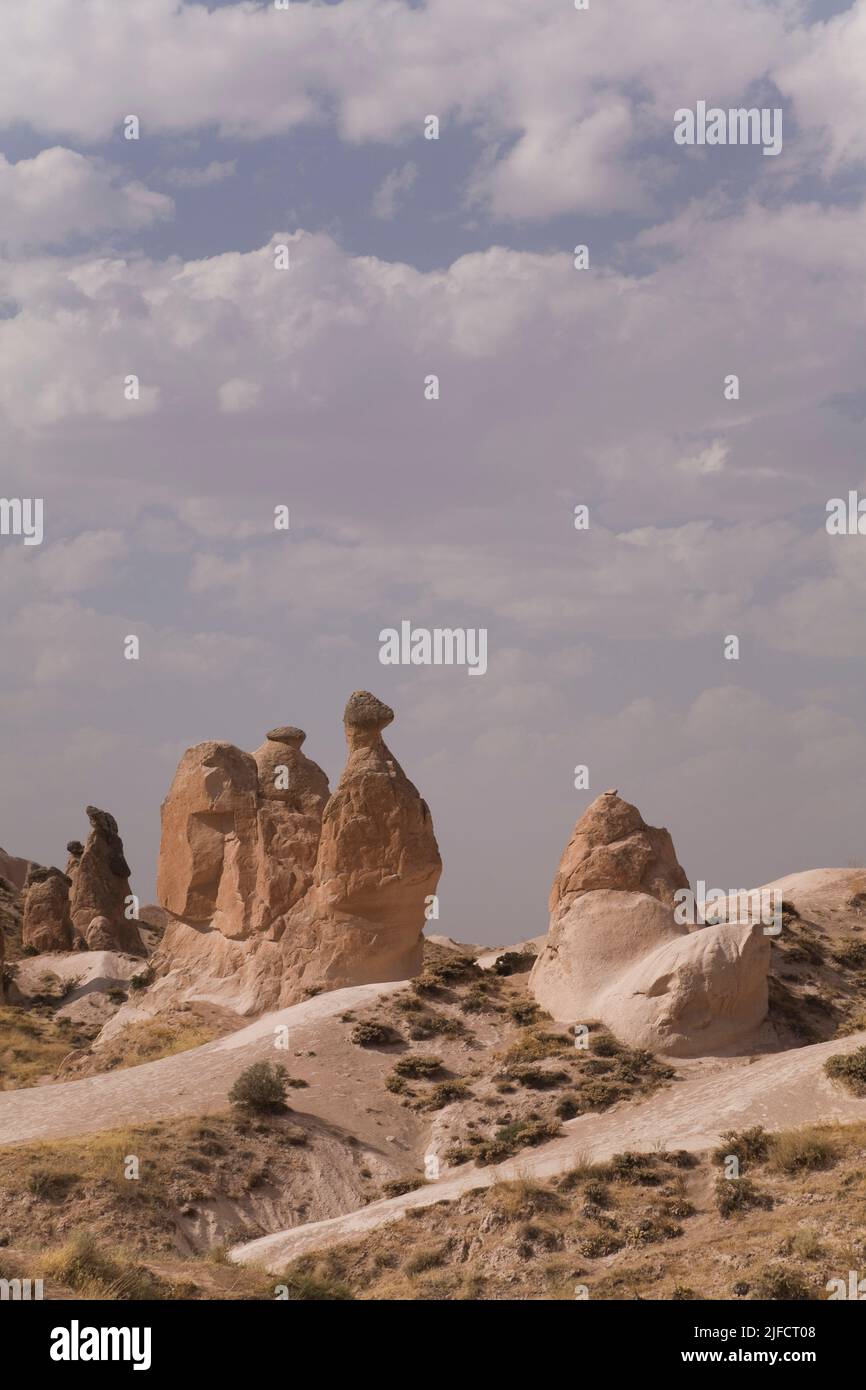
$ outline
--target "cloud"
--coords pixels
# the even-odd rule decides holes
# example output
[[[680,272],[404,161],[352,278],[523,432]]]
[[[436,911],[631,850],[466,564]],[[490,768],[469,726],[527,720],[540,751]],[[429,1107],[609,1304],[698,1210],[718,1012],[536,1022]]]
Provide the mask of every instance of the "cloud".
[[[95,142],[114,137],[127,113],[139,116],[144,141],[152,135],[215,128],[224,135],[255,139],[330,120],[346,142],[398,142],[420,137],[427,114],[439,115],[445,140],[458,127],[479,137],[485,151],[470,188],[499,217],[527,220],[569,211],[637,210],[652,206],[660,181],[658,163],[646,159],[647,143],[667,149],[668,177],[684,164],[671,139],[674,110],[701,97],[726,105],[742,103],[750,89],[775,77],[793,101],[798,121],[835,163],[862,156],[862,96],[857,89],[858,57],[863,47],[864,5],[826,26],[805,24],[799,0],[737,0],[698,9],[690,0],[669,0],[648,25],[635,25],[632,5],[613,2],[582,13],[560,0],[502,0],[495,6],[466,7],[465,0],[428,0],[422,8],[391,0],[357,0],[337,5],[223,5],[216,8],[158,0],[139,7],[80,0],[73,7],[61,0],[5,0],[5,42],[0,59],[0,124],[25,123],[44,134]]]
[[[138,181],[126,181],[103,160],[60,147],[42,150],[36,157],[11,163],[0,153],[0,201],[4,207],[0,241],[6,252],[39,247],[59,246],[71,239],[107,231],[137,231],[172,216],[174,205],[169,196],[150,190]]]

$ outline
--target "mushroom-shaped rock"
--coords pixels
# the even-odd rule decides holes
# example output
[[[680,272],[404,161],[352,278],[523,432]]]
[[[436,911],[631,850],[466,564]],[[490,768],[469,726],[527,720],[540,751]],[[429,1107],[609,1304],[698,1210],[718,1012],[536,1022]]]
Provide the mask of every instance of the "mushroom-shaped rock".
[[[343,718],[349,754],[339,785],[326,805],[312,887],[298,908],[283,939],[287,971],[287,1000],[298,985],[336,988],[346,985],[411,977],[420,967],[426,901],[434,893],[442,867],[429,809],[384,742],[380,732],[395,718],[392,710],[370,692],[358,691],[349,698]]]
[[[84,852],[84,845],[79,840],[71,840],[66,846],[68,857],[65,872],[73,887],[82,856]]]
[[[70,879],[57,868],[31,865],[26,879],[22,931],[22,945],[39,953],[54,951],[68,951],[72,949],[74,937],[69,899]]]
[[[131,895],[129,880],[130,869],[125,858],[123,845],[115,818],[110,813],[88,805],[86,812],[91,824],[91,830],[80,857],[72,886],[71,913],[74,928],[80,938],[86,941],[88,929],[94,917],[103,916],[109,921],[113,934],[112,949],[133,954],[144,954],[144,947],[135,922],[127,918],[127,902]]]

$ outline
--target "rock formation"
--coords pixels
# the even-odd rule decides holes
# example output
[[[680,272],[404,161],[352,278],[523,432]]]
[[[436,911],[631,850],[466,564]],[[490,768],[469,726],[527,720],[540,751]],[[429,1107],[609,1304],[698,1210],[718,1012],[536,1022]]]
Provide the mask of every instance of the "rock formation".
[[[22,938],[22,945],[39,953],[53,951],[68,951],[73,948],[74,934],[69,902],[70,879],[57,868],[31,865],[25,885]]]
[[[285,930],[287,913],[306,893],[313,879],[321,834],[323,812],[329,797],[328,779],[323,770],[300,751],[306,736],[303,731],[290,725],[270,730],[265,741],[253,755],[258,773],[258,836],[259,846],[254,927],[278,940]]]
[[[301,751],[304,731],[290,726],[273,729],[253,756],[227,743],[201,743],[184,754],[163,807],[157,898],[174,919],[164,935],[162,961],[210,998],[228,1000],[240,1012],[253,1012],[296,1001],[311,990],[408,977],[420,968],[425,899],[434,892],[441,867],[429,810],[382,740],[381,731],[393,718],[393,712],[366,691],[353,694],[343,716],[350,755],[338,789],[330,799],[326,774]]]
[[[6,880],[17,890],[23,890],[24,885],[31,861],[7,854],[4,850],[0,849],[0,876]]]
[[[79,841],[73,840],[68,842],[66,847],[68,856],[65,873],[73,887],[75,882],[81,858],[84,852],[84,845]]]
[[[242,939],[250,933],[257,870],[256,855],[258,791],[258,770],[251,755],[226,742],[206,742],[192,747],[183,755],[162,810],[162,832],[157,885],[158,901],[174,916],[190,923],[208,925],[228,937]]]
[[[693,930],[673,920],[673,893],[688,885],[667,831],[647,826],[636,809],[610,791],[597,799],[578,823],[566,849],[550,894],[551,920],[546,944],[530,976],[530,989],[537,1001],[557,1019],[575,1024],[599,1020],[630,1045],[681,1057],[727,1050],[752,1034],[766,1016],[770,941],[759,924],[707,926]]]
[[[394,720],[393,710],[363,690],[350,696],[343,716],[349,755],[340,783],[325,809],[312,887],[294,915],[292,927],[283,940],[287,974],[310,986],[336,988],[347,985],[408,978],[420,970],[426,898],[434,893],[442,868],[429,809],[382,739],[382,730]]]
[[[688,877],[678,863],[669,831],[646,825],[637,808],[619,797],[616,791],[608,791],[596,799],[577,823],[562,857],[551,892],[549,906],[552,915],[567,910],[580,894],[597,889],[613,889],[647,894],[673,907],[675,891],[689,887]]]
[[[71,901],[72,924],[80,938],[90,946],[89,931],[95,918],[105,919],[98,927],[99,940],[103,943],[110,935],[111,945],[101,945],[97,949],[111,949],[141,955],[144,950],[136,924],[126,917],[127,900],[130,896],[129,870],[115,818],[106,812],[88,805],[86,811],[92,827],[75,870]]]

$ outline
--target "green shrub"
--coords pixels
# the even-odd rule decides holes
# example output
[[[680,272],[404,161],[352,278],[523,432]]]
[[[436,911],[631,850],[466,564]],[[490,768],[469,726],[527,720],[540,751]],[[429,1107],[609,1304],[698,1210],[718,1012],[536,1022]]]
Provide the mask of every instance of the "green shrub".
[[[284,1108],[286,1093],[289,1082],[287,1071],[283,1065],[262,1061],[253,1064],[239,1075],[233,1084],[228,1096],[230,1103],[244,1110],[262,1113],[272,1112]]]

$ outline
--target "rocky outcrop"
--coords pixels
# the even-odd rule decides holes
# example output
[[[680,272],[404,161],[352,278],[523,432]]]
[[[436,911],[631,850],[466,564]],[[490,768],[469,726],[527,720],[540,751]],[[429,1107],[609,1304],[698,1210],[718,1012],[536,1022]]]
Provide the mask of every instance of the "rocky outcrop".
[[[690,887],[688,878],[677,860],[671,836],[667,830],[646,825],[637,807],[625,801],[613,789],[598,797],[577,823],[563,855],[551,890],[549,907],[552,914],[567,910],[582,893],[602,889],[644,893],[672,906],[676,890]]]
[[[426,899],[434,893],[442,868],[429,809],[382,739],[382,730],[394,720],[393,711],[369,692],[353,693],[344,711],[344,727],[349,751],[347,763],[336,791],[326,805],[312,887],[296,911],[283,942],[286,978],[309,987],[339,988],[348,985],[409,978],[420,970]]]
[[[343,717],[350,754],[339,787],[330,798],[326,774],[301,751],[305,733],[293,726],[274,728],[253,756],[227,743],[201,743],[184,754],[163,807],[158,898],[173,917],[162,944],[162,960],[207,998],[230,1002],[241,1012],[253,1012],[293,1002],[311,990],[404,978],[419,970],[426,897],[434,892],[441,867],[429,810],[384,743],[381,732],[393,719],[393,712],[368,692],[355,692]]]
[[[25,885],[22,937],[23,946],[37,952],[68,951],[73,948],[74,935],[69,900],[70,879],[57,868],[31,865]]]
[[[194,924],[206,924],[229,938],[243,939],[251,930],[257,870],[258,771],[253,756],[226,742],[207,742],[192,747],[183,755],[162,810],[162,831],[157,886],[158,901],[174,916]]]
[[[4,850],[0,849],[0,876],[4,879],[14,888],[20,891],[23,889],[31,861],[7,854]]]
[[[306,736],[303,731],[291,725],[269,730],[265,741],[253,755],[258,774],[258,844],[256,894],[253,925],[255,930],[267,932],[271,939],[280,939],[285,931],[288,913],[309,889],[313,879],[321,834],[323,812],[329,797],[328,779],[324,771],[300,751]]]
[[[611,792],[597,799],[575,828],[556,877],[550,899],[551,919],[545,946],[530,976],[530,989],[538,1003],[558,1020],[575,1024],[601,1021],[626,1044],[676,1056],[696,1056],[731,1050],[750,1037],[766,1017],[770,941],[761,924],[706,926],[691,931],[673,919],[673,893],[688,885],[667,832],[646,826],[636,809]]]
[[[143,955],[144,949],[135,921],[126,918],[127,902],[131,895],[129,880],[130,869],[125,859],[123,845],[115,819],[107,812],[88,805],[86,812],[91,824],[91,831],[84,846],[75,871],[71,899],[71,916],[76,933],[86,944],[93,919],[100,918],[99,938],[102,943],[111,937],[111,945],[100,945],[98,949],[109,949]]]
[[[68,857],[65,871],[70,883],[74,888],[74,885],[81,859],[84,852],[84,846],[81,841],[73,840],[68,842],[66,847]]]

